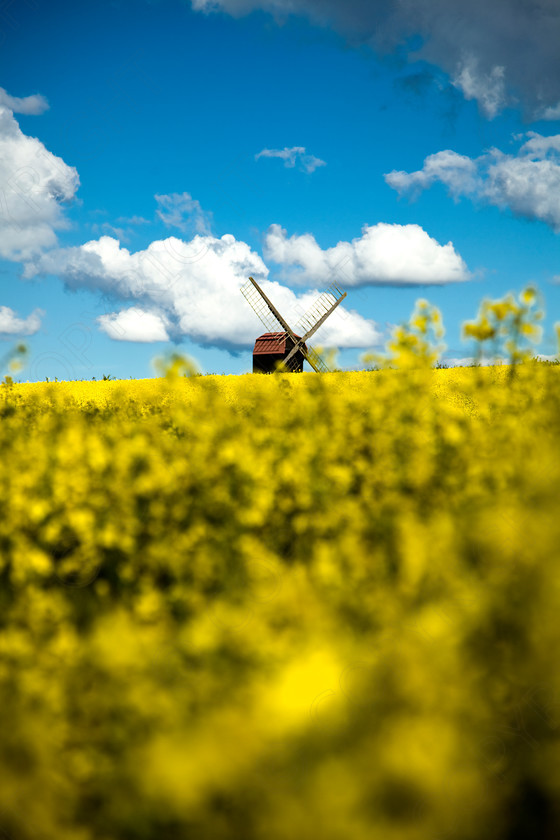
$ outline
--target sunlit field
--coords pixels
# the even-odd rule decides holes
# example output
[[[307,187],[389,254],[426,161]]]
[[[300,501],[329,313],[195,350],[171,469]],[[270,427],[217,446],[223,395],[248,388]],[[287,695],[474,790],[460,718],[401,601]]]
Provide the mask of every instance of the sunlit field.
[[[0,840],[560,840],[560,0],[0,0]]]
[[[560,642],[560,515],[560,366],[528,362],[509,367],[258,376],[182,376],[177,366],[160,379],[0,385],[0,598],[0,705],[4,727],[0,741],[0,807],[3,829],[16,840],[211,838],[365,840],[461,840],[559,836],[560,674],[557,665]]]

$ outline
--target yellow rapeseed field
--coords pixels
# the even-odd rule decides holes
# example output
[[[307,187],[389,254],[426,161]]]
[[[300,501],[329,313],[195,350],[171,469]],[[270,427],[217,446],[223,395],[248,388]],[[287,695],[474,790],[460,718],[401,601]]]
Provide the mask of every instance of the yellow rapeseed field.
[[[155,380],[0,385],[0,709],[0,827],[13,840],[308,840],[487,840],[559,836],[560,615],[560,366],[529,362],[510,367],[258,376],[181,376],[176,369]]]

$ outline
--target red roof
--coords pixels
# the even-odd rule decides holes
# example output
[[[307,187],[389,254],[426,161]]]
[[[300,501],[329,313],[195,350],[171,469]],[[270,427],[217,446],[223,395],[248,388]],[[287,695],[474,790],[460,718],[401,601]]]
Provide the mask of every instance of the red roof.
[[[286,345],[287,332],[274,332],[272,333],[266,333],[260,336],[256,340],[253,355],[273,355],[277,354],[281,356],[287,354]],[[300,339],[300,336],[295,337]]]

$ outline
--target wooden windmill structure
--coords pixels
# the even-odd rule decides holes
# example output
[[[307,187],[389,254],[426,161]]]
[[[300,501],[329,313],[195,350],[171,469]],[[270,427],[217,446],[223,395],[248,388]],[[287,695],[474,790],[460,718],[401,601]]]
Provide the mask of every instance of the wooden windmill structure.
[[[328,372],[329,369],[316,351],[306,343],[332,313],[347,295],[335,285],[331,285],[327,291],[323,292],[293,330],[281,315],[254,279],[250,276],[248,281],[240,290],[268,331],[256,339],[253,355],[253,372],[269,373],[276,371],[279,362],[289,371],[294,372],[302,371],[304,359],[317,372]]]

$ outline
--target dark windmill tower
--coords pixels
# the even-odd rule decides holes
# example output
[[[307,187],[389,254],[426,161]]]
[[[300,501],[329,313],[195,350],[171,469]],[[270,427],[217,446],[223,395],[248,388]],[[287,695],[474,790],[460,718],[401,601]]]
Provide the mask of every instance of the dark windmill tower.
[[[280,361],[290,372],[302,371],[305,359],[316,372],[328,372],[328,368],[316,351],[305,342],[315,333],[346,296],[337,286],[333,285],[317,299],[309,311],[302,317],[293,331],[253,278],[249,277],[248,282],[241,288],[241,292],[264,324],[268,331],[256,339],[253,355],[253,372],[269,373],[275,371]]]

